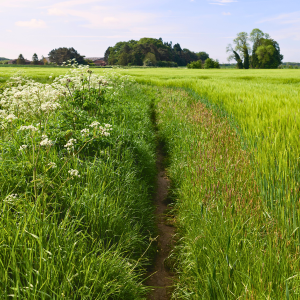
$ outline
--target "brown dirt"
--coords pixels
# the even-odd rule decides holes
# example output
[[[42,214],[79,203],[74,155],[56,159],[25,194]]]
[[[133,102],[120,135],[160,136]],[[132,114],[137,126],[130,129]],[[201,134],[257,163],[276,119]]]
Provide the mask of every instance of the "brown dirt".
[[[168,226],[166,218],[166,212],[168,208],[167,199],[170,182],[167,177],[163,164],[164,157],[161,150],[159,148],[157,159],[158,178],[157,179],[157,191],[154,199],[156,206],[156,218],[159,235],[157,240],[158,242],[158,251],[153,269],[150,273],[146,285],[150,286],[154,288],[148,297],[149,300],[166,300],[170,299],[171,287],[173,283],[172,278],[172,274],[166,265],[166,259],[168,258],[171,248],[171,244],[175,229],[174,227]]]

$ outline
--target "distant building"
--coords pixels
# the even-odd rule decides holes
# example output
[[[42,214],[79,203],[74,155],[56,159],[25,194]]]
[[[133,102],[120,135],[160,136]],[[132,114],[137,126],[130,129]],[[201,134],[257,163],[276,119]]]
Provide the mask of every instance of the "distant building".
[[[108,64],[104,61],[104,57],[85,57],[85,60],[89,60],[93,62],[96,66],[105,66]]]
[[[17,64],[17,59],[12,59],[14,60],[10,60],[9,59],[8,64]],[[25,64],[29,64],[32,62],[26,59],[25,60]]]

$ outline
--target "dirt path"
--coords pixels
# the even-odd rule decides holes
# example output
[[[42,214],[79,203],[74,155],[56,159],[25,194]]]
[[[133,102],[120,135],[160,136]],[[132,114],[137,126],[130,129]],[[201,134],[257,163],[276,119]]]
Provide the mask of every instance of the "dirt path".
[[[158,228],[159,235],[158,240],[158,251],[153,269],[150,274],[150,278],[147,280],[146,284],[155,288],[150,294],[148,298],[150,300],[166,300],[170,299],[170,288],[173,284],[172,279],[172,274],[166,266],[165,261],[169,255],[172,238],[175,232],[175,228],[167,225],[167,222],[165,216],[166,211],[168,208],[167,197],[170,184],[163,166],[163,162],[164,158],[161,149],[158,150],[157,163],[158,174],[157,183],[157,189],[154,201],[156,206],[156,220]]]

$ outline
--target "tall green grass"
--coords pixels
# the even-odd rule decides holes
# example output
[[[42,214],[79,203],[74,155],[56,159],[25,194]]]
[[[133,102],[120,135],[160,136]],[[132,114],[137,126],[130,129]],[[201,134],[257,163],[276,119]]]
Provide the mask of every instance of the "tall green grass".
[[[299,160],[300,152],[299,143],[300,121],[299,115],[300,111],[300,70],[219,70],[215,71],[205,70],[196,71],[186,70],[163,70],[155,73],[150,70],[144,72],[133,70],[127,74],[135,75],[138,81],[160,86],[169,86],[189,88],[208,101],[224,109],[235,121],[238,125],[238,129],[247,144],[246,146],[253,151],[256,163],[256,174],[259,184],[260,191],[266,204],[272,209],[272,213],[290,233],[296,231],[300,243],[300,232],[296,229],[300,227],[299,210],[299,191],[300,171]]]
[[[35,165],[28,159],[19,150],[22,132],[13,129],[26,124],[31,124],[31,119],[19,119],[1,131],[0,146],[0,249],[0,299],[145,299],[148,289],[142,284],[147,267],[150,263],[154,250],[149,244],[155,230],[154,225],[152,196],[155,173],[155,137],[151,119],[151,99],[145,95],[144,88],[121,79],[111,79],[113,90],[103,95],[96,91],[92,98],[88,96],[91,90],[82,95],[90,101],[82,105],[80,98],[66,98],[62,103],[64,108],[51,116],[47,124],[50,139],[55,140],[55,146],[40,150],[38,160]],[[81,142],[80,131],[89,124],[91,120],[111,124],[113,129],[109,137],[95,138],[84,146],[80,153],[67,153],[64,145],[71,136]],[[78,170],[80,177],[70,176],[67,171],[69,168]],[[57,169],[48,168],[49,160],[57,165]],[[32,174],[33,168],[36,168],[36,180]],[[93,104],[94,99],[98,105]]]
[[[178,90],[161,88],[158,92],[156,106],[159,132],[168,156],[168,173],[172,181],[172,195],[175,206],[174,210],[178,232],[176,246],[172,255],[177,273],[176,288],[173,294],[173,299],[299,299],[299,248],[296,230],[291,234],[287,228],[283,227],[276,215],[263,199],[256,180],[255,167],[251,162],[251,154],[243,149],[240,138],[228,120],[228,115],[223,111],[203,103],[197,95]]]

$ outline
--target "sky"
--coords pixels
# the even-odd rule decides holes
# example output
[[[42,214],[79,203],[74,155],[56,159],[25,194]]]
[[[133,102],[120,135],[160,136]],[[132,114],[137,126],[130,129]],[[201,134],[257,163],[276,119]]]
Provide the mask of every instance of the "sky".
[[[249,33],[256,27],[267,33],[279,43],[285,62],[300,62],[300,0],[170,0],[71,0],[67,1],[51,0],[0,0],[0,56],[12,59],[17,58],[21,52],[27,59],[31,60],[33,54],[37,53],[39,57],[46,56],[53,49],[61,47],[73,47],[82,55],[89,57],[101,57],[109,46],[113,46],[120,41],[137,40],[143,37],[161,38],[166,41],[180,44],[182,48],[187,48],[196,52],[203,51],[208,52],[211,58],[218,59],[222,63],[227,63],[226,46],[233,41],[237,33],[244,31]]]

